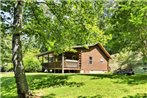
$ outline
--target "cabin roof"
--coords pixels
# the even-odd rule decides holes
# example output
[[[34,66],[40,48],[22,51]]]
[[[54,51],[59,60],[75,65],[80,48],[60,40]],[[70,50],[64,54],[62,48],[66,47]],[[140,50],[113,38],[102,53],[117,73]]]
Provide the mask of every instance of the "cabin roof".
[[[112,57],[110,55],[105,48],[99,43],[94,43],[96,44],[93,44],[81,45],[71,47],[74,49],[78,49],[88,47],[97,46],[98,44],[99,47],[109,59],[110,58]],[[40,56],[51,53],[54,53],[54,51],[46,51],[48,52],[43,52],[35,56]]]
[[[97,45],[99,43],[94,43],[96,44],[91,44],[81,45],[73,46],[73,48],[78,48],[89,47]]]

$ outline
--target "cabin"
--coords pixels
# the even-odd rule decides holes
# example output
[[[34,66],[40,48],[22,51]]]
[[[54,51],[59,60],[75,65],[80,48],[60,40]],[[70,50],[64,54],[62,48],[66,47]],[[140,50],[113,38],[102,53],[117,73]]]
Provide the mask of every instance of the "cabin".
[[[97,43],[95,44],[83,46],[74,46],[73,49],[77,51],[76,52],[70,51],[65,52],[61,54],[56,55],[54,52],[55,51],[50,51],[42,53],[37,55],[39,60],[40,60],[42,64],[42,68],[44,72],[45,71],[56,73],[63,73],[67,72],[72,73],[104,73],[109,71],[110,70],[109,63],[109,59],[111,59],[110,55],[106,50],[100,43]]]

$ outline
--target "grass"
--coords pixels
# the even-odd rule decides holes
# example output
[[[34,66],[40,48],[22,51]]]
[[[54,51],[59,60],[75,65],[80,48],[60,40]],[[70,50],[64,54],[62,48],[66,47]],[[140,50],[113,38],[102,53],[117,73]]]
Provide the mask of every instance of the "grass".
[[[42,98],[147,98],[147,74],[142,75],[140,74],[132,76],[119,75],[103,74],[64,74],[66,75],[58,74],[38,73],[27,73],[27,78],[30,90],[34,95],[39,96]],[[13,73],[5,73],[7,74],[2,74],[1,79],[1,97],[4,98],[16,98],[17,95],[15,82]]]

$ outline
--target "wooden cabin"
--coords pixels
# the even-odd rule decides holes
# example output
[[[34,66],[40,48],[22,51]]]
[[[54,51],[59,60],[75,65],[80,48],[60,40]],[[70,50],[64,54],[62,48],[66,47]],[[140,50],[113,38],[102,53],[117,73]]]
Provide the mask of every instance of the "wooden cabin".
[[[55,55],[53,51],[49,52],[45,52],[37,55],[39,59],[42,63],[42,66],[43,70],[50,72],[58,73],[63,72],[61,73],[67,72],[84,73],[101,73],[108,72],[109,70],[109,59],[111,58],[110,55],[100,43],[96,43],[98,44],[89,45],[88,44],[86,49],[84,46],[75,46],[72,48],[76,50],[76,52],[72,52],[68,51],[64,53],[57,55]]]

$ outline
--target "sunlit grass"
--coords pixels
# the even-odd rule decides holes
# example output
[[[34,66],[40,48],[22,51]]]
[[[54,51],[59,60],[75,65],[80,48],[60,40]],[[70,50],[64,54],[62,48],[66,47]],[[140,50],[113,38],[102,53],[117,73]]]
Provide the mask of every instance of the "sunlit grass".
[[[31,92],[35,95],[38,96],[45,98],[91,98],[89,97],[98,98],[147,98],[147,75],[139,75],[129,76],[121,75],[101,74],[90,75],[74,74],[64,74],[66,75],[58,74],[38,73],[27,73],[27,78]],[[13,77],[15,75],[12,73],[8,73],[10,74],[2,74],[2,87],[1,91],[2,95],[2,98],[15,98],[17,95],[16,90],[15,81]]]

